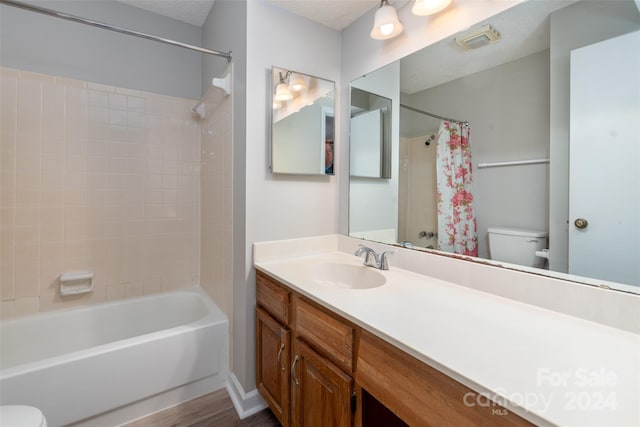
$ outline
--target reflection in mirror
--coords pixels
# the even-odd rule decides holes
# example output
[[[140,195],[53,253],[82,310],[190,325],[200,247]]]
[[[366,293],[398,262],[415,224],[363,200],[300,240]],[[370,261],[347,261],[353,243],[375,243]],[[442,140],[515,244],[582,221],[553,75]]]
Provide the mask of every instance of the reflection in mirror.
[[[391,178],[391,112],[392,104],[391,99],[353,87],[351,91],[350,145],[350,173],[351,177],[372,178]]]
[[[317,175],[333,174],[334,134],[334,123],[335,109],[334,98],[335,82],[284,69],[272,67],[272,103],[271,168],[273,173]]]
[[[636,46],[640,45],[640,13],[633,0],[609,1],[603,0],[523,2],[477,25],[478,29],[490,25],[502,36],[499,41],[465,51],[451,37],[364,77],[378,82],[384,89],[397,85],[397,92],[384,95],[400,101],[398,124],[393,133],[392,166],[400,171],[391,186],[383,187],[352,178],[350,186],[350,234],[357,237],[484,258],[509,267],[632,292],[640,292],[640,171],[640,57]],[[385,210],[364,207],[393,205]],[[397,67],[397,72],[389,74],[389,67]],[[361,79],[352,82],[357,88]]]
[[[398,217],[397,200],[398,173],[397,154],[398,142],[399,108],[396,108],[400,101],[399,73],[400,69],[398,62],[389,65],[352,82],[351,88],[357,96],[363,90],[367,95],[366,105],[381,106],[387,109],[387,116],[383,116],[383,123],[388,131],[387,138],[383,143],[386,158],[389,163],[385,179],[376,179],[351,176],[349,190],[349,229],[352,236],[368,238],[372,240],[383,241],[395,241]],[[360,153],[354,153],[350,143],[350,164],[357,161],[357,157]],[[352,101],[356,112],[359,104],[365,104],[357,99]],[[390,117],[388,127],[384,121],[386,117]]]

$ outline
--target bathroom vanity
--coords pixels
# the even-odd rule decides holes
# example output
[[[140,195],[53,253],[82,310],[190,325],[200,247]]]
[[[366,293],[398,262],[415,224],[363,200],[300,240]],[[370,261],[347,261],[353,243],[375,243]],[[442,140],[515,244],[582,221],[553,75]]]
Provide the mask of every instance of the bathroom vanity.
[[[484,406],[464,404],[477,401],[477,393],[332,311],[325,308],[264,273],[258,270],[256,280],[257,304],[257,387],[283,426],[344,426],[463,425],[523,426],[532,424],[498,405]]]
[[[494,293],[475,289],[474,282],[500,284],[525,289],[523,273],[477,264],[464,285],[438,278],[444,270],[453,275],[446,257],[396,248],[387,272],[363,265],[363,259],[353,255],[362,240],[341,236],[324,237],[254,244],[254,264],[256,268],[256,348],[257,388],[284,426],[334,425],[338,426],[449,425],[632,425],[640,423],[637,402],[640,397],[639,374],[640,339],[637,334]],[[567,302],[581,297],[583,286],[557,281],[547,297],[556,302],[562,293]],[[640,300],[632,296],[625,310],[637,307]],[[387,245],[371,244],[377,252],[393,249]],[[427,267],[431,274],[419,274],[413,266]]]

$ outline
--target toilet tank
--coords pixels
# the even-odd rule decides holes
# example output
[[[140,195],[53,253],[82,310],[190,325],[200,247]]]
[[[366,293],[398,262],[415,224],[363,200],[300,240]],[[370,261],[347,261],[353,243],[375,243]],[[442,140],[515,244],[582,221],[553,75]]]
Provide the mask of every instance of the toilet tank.
[[[542,268],[544,264],[544,259],[535,255],[535,252],[547,248],[547,239],[548,233],[544,231],[522,229],[514,228],[490,227],[488,229],[490,258],[493,260],[506,262],[520,265],[533,267]]]

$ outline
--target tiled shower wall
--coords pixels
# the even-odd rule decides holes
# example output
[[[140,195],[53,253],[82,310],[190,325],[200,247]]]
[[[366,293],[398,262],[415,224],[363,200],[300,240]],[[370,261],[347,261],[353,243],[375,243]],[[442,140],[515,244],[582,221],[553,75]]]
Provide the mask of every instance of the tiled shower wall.
[[[196,101],[113,87],[46,75],[1,68],[0,190],[0,292],[3,318],[60,308],[137,296],[191,286],[199,282],[200,237],[200,121],[189,111]],[[62,298],[58,293],[60,273],[84,270],[94,271],[95,290],[90,294]]]

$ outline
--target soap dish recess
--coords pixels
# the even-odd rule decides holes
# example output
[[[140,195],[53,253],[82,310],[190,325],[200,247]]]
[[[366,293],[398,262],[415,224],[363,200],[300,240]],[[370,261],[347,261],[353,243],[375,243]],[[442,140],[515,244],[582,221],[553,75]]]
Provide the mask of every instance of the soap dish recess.
[[[82,272],[74,272],[61,274],[59,279],[60,283],[60,295],[65,296],[74,295],[92,292],[94,287],[93,282],[94,273],[91,271],[84,271]]]

